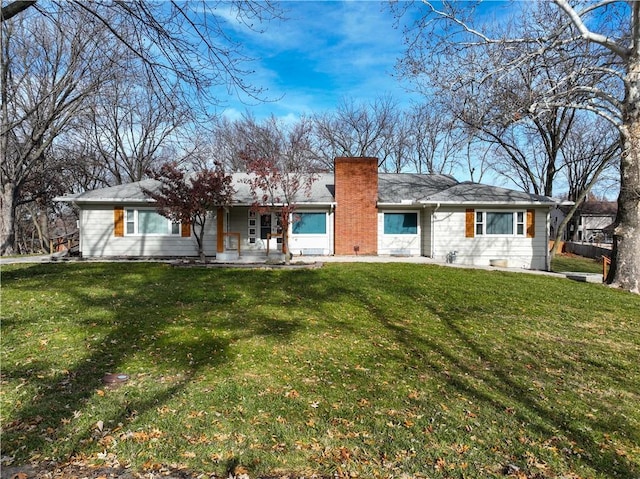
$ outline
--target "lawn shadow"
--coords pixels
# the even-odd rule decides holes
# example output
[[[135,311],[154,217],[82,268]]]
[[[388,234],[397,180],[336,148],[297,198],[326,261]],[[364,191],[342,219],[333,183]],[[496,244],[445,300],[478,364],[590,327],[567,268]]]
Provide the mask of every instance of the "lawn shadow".
[[[484,403],[500,411],[507,411],[524,424],[549,438],[564,434],[569,442],[575,444],[576,457],[603,475],[634,479],[640,475],[637,465],[612,449],[604,450],[589,433],[577,426],[574,418],[554,406],[553,401],[542,401],[532,384],[524,384],[514,379],[507,365],[493,358],[491,348],[461,326],[462,318],[484,317],[492,312],[484,308],[473,307],[473,298],[465,305],[447,310],[433,306],[428,307],[431,315],[440,319],[454,341],[448,340],[446,345],[435,337],[417,333],[411,328],[398,321],[376,303],[363,298],[363,304],[408,352],[413,359],[413,367],[439,371],[443,380],[459,392],[480,403]],[[615,428],[605,421],[589,421],[605,436],[618,432],[630,438],[638,437],[638,432],[629,421],[620,419]],[[397,290],[397,295],[403,295],[409,300],[423,296],[425,291],[407,284]],[[465,283],[449,284],[452,293],[464,297]],[[487,366],[481,370],[469,366],[469,357],[476,357]],[[442,371],[442,363],[431,360],[425,352],[436,353],[448,366],[448,371]],[[464,376],[480,380],[485,388],[479,388]],[[454,342],[460,345],[459,353],[455,353],[448,345]],[[399,353],[397,360],[406,359],[407,355]],[[536,349],[536,344],[532,343],[530,347]],[[387,280],[385,288],[390,286]],[[531,417],[537,418],[532,423]]]
[[[372,266],[340,266],[347,274],[331,278],[332,269],[299,271],[263,271],[190,268],[181,270],[155,266],[145,272],[144,265],[102,266],[84,265],[62,270],[60,265],[19,269],[3,274],[3,282],[30,279],[29,284],[46,291],[51,281],[64,280],[64,289],[80,306],[75,322],[86,330],[86,355],[62,372],[47,376],[46,352],[30,364],[3,366],[3,375],[17,379],[26,377],[38,387],[37,395],[17,408],[15,421],[4,430],[3,454],[14,454],[24,460],[45,450],[50,440],[61,440],[69,430],[60,425],[73,420],[75,411],[82,411],[99,389],[103,389],[102,376],[107,372],[133,373],[131,387],[160,379],[124,369],[137,357],[145,358],[174,378],[155,393],[132,399],[102,419],[106,423],[123,424],[123,429],[135,426],[131,411],[140,415],[166,404],[181,393],[207,369],[222,367],[233,361],[232,343],[247,338],[268,338],[286,346],[296,333],[311,312],[318,320],[317,332],[330,325],[333,329],[356,334],[373,334],[352,323],[348,317],[335,317],[335,303],[354,303],[376,321],[401,348],[397,351],[384,351],[388,358],[415,370],[433,373],[449,387],[499,411],[513,410],[515,418],[549,437],[562,434],[586,453],[581,460],[600,473],[630,479],[638,477],[637,467],[626,458],[602,450],[591,435],[572,424],[571,417],[543,401],[522,382],[514,379],[507,365],[493,357],[492,348],[464,327],[463,319],[492,315],[491,303],[478,306],[474,298],[468,298],[467,284],[453,280],[448,284],[437,284],[436,268],[411,269],[416,281],[408,282],[405,275],[395,274],[403,265],[378,271]],[[452,341],[416,329],[403,317],[402,302],[418,302],[425,311],[424,317],[437,318]],[[95,435],[95,426],[89,425],[65,442],[61,454],[68,456],[83,452],[87,441]],[[426,285],[430,283],[461,301],[457,306],[435,304]],[[101,291],[86,288],[85,277],[77,271],[86,268],[83,274],[100,277]],[[621,422],[618,426],[630,437],[637,433],[629,423]],[[480,370],[469,365],[470,354],[488,367]],[[611,432],[611,424],[592,422],[605,434]],[[503,297],[507,301],[508,293],[487,290],[485,294]],[[221,334],[213,334],[207,324],[212,320]],[[485,386],[479,387],[464,376],[482,380]],[[277,314],[277,308],[288,308],[287,318]],[[503,276],[505,291],[513,276]],[[478,281],[476,273],[470,272],[467,281]],[[450,347],[453,341],[461,346],[459,352]],[[8,327],[17,327],[14,318]],[[107,316],[95,316],[96,310]],[[451,374],[445,374],[443,362]],[[242,287],[229,288],[236,282]],[[197,337],[188,333],[198,330]],[[52,428],[53,434],[42,434]]]
[[[27,364],[5,361],[2,370],[3,379],[26,382],[37,391],[32,398],[18,405],[9,423],[3,425],[3,455],[12,456],[19,462],[41,456],[53,441],[57,447],[56,455],[61,461],[85,452],[96,435],[95,424],[87,424],[79,433],[70,427],[97,394],[111,394],[102,379],[108,373],[124,373],[130,375],[129,382],[121,386],[123,392],[134,392],[136,388],[154,383],[153,393],[131,394],[114,410],[99,415],[104,424],[115,424],[121,431],[133,426],[134,419],[162,406],[184,391],[202,371],[220,367],[232,360],[229,349],[233,342],[252,336],[269,336],[284,341],[296,330],[296,321],[274,320],[256,313],[231,317],[228,321],[215,317],[219,311],[233,310],[238,300],[238,291],[221,294],[238,273],[218,270],[179,271],[167,266],[155,266],[145,271],[145,264],[117,265],[84,264],[80,265],[36,265],[3,272],[3,285],[20,289],[22,280],[37,292],[53,291],[52,284],[63,283],[64,295],[73,299],[74,306],[55,308],[71,316],[72,327],[83,329],[85,354],[53,372],[52,363],[46,356],[52,352],[45,350]],[[156,371],[166,371],[162,376],[149,376],[148,372],[129,369],[137,359],[139,363],[152,362]],[[225,324],[226,335],[216,335],[206,322],[215,320]],[[3,328],[18,328],[19,322],[15,317],[4,321]],[[251,297],[259,297],[258,287],[246,292]],[[93,284],[98,281],[98,287],[86,285],[89,275]]]

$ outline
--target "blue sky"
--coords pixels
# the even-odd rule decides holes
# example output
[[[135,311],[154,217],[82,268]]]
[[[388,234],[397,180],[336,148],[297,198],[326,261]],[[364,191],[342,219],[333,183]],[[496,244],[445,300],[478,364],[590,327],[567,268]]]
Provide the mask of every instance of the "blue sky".
[[[295,119],[302,115],[334,110],[344,97],[359,102],[370,102],[382,96],[390,95],[402,105],[408,105],[415,96],[407,92],[406,86],[393,76],[395,62],[403,53],[402,28],[394,28],[394,19],[386,2],[353,0],[348,2],[330,1],[289,1],[281,3],[286,12],[287,20],[271,22],[264,33],[259,34],[246,29],[239,29],[234,33],[242,43],[245,53],[257,59],[249,66],[256,72],[249,78],[252,84],[266,89],[265,97],[274,101],[260,104],[250,100],[248,105],[229,97],[225,115],[234,119],[247,109],[260,119],[272,114],[283,119]]]

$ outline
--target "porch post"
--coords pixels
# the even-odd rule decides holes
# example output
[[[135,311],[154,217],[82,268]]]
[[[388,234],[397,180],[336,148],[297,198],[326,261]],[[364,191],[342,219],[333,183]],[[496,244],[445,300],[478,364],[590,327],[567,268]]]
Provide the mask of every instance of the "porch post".
[[[216,215],[217,224],[216,228],[217,246],[217,250],[216,248],[217,253],[222,253],[225,251],[224,246],[224,207],[218,207]]]

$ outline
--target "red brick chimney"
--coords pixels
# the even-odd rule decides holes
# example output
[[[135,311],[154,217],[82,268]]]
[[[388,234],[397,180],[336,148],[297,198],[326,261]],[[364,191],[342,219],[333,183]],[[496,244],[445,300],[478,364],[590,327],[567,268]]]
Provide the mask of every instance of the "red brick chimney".
[[[378,221],[377,217],[378,181],[378,159],[370,157],[355,158],[349,157],[336,157],[334,164],[334,174],[336,209],[335,214],[335,240],[334,251],[336,255],[377,255],[377,237]]]

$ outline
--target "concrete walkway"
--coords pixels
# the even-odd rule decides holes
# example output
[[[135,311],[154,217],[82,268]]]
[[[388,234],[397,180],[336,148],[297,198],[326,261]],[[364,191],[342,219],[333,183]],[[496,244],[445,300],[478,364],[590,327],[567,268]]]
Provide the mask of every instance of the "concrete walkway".
[[[499,267],[455,264],[440,262],[428,257],[418,256],[381,256],[347,255],[345,256],[294,256],[291,261],[292,267],[297,264],[350,263],[360,262],[375,263],[394,263],[427,264],[466,269],[478,269],[490,271],[497,271],[523,273],[573,279],[579,281],[602,283],[601,275],[589,275],[582,273],[558,273],[546,271]],[[0,265],[32,263],[85,262],[153,262],[174,263],[180,260],[172,259],[128,259],[124,258],[102,259],[82,259],[75,257],[67,257],[65,251],[51,255],[42,255],[18,256],[6,258],[0,258]],[[265,265],[266,255],[244,255],[235,261],[226,263],[216,263],[215,258],[210,258],[211,265],[232,267],[236,265],[245,267],[253,264],[258,265]]]
[[[12,264],[33,263],[45,263],[56,262],[65,257],[66,257],[67,253],[65,252],[56,252],[58,253],[43,255],[26,255],[22,256],[0,257],[0,265]]]

